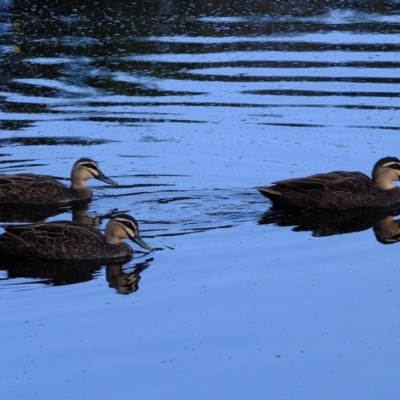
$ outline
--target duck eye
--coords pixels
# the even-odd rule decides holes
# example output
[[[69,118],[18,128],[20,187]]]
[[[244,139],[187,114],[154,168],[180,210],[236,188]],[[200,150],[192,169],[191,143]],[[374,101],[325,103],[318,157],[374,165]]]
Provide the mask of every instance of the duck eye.
[[[398,163],[394,163],[390,165],[391,168],[396,170],[400,170],[400,164]]]
[[[95,164],[91,163],[82,163],[81,166],[86,168],[88,169],[92,169],[97,170],[98,168]]]
[[[135,231],[135,226],[129,221],[124,221],[123,224],[128,228],[133,231]]]
[[[93,176],[97,176],[101,173],[99,173],[99,169],[97,165],[96,164],[87,162],[88,163],[84,163],[80,164],[80,167],[82,167],[89,171],[90,171]]]

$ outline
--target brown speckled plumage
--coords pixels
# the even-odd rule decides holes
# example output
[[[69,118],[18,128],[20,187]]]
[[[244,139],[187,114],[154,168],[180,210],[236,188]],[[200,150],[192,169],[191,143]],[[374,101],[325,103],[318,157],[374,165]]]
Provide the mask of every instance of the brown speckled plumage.
[[[88,158],[80,158],[73,166],[71,173],[71,187],[66,186],[50,176],[33,174],[27,173],[10,175],[0,174],[0,204],[69,204],[82,202],[91,200],[92,192],[86,181],[91,178],[97,179],[112,185],[118,185],[114,181],[104,175],[96,163],[92,160]]]
[[[120,239],[130,239],[148,250],[153,250],[141,238],[136,220],[127,214],[118,214],[109,221],[106,227],[104,235],[94,226],[68,221],[58,221],[43,223],[9,226],[5,228],[6,232],[0,236],[0,253],[36,257],[56,259],[100,259],[104,260],[115,259],[130,259],[133,251],[130,246],[125,243]]]
[[[373,168],[372,179],[360,172],[337,171],[309,176],[310,177],[289,179],[276,182],[271,186],[265,187],[257,187],[261,194],[269,198],[276,206],[330,209],[348,209],[366,207],[390,207],[400,203],[400,188],[393,185],[392,181],[399,180],[400,174],[400,160],[394,157],[385,157],[378,161]]]

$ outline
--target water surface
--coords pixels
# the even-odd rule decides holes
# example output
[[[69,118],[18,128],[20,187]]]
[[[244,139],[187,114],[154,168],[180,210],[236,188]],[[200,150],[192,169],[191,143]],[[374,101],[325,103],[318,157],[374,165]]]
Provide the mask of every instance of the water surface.
[[[378,215],[313,216],[279,216],[269,214],[270,203],[253,188],[276,180],[339,169],[359,170],[369,174],[375,161],[386,155],[398,156],[399,131],[400,3],[395,1],[343,2],[334,7],[331,2],[207,2],[207,6],[173,1],[140,2],[130,5],[114,0],[93,8],[90,2],[0,2],[0,173],[30,172],[54,175],[67,184],[72,163],[83,155],[97,160],[105,174],[120,183],[116,188],[92,181],[95,196],[86,210],[63,209],[49,215],[27,213],[18,220],[87,218],[103,229],[109,217],[124,211],[138,218],[143,238],[157,250],[150,254],[137,251],[133,260],[125,265],[66,266],[43,263],[20,264],[1,261],[0,300],[2,304],[2,385],[5,398],[98,398],[135,395],[144,399],[210,398],[349,399],[356,393],[364,399],[397,398],[399,382],[395,361],[399,355],[399,276],[396,263],[399,246],[396,241],[397,213]],[[9,223],[10,211],[1,214],[1,223]]]

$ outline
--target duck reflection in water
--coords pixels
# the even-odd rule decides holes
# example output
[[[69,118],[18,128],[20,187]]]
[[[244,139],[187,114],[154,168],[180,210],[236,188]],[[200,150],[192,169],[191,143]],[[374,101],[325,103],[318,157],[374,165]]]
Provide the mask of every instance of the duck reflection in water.
[[[148,261],[135,265],[134,269],[130,272],[120,264],[110,265],[106,266],[106,279],[109,284],[109,288],[114,288],[118,294],[129,294],[137,291],[139,287],[139,282],[141,278],[141,272],[148,268],[150,259]]]
[[[259,224],[272,224],[283,227],[294,226],[293,231],[299,232],[308,231],[312,232],[312,236],[320,237],[364,231],[372,228],[377,241],[383,244],[392,244],[400,241],[400,219],[395,219],[400,213],[400,207],[388,210],[378,209],[371,209],[367,208],[350,210],[312,210],[290,209],[285,210],[273,208],[264,213],[262,217],[259,221]]]
[[[88,215],[89,211],[89,203],[83,203],[81,204],[76,204],[64,206],[32,205],[0,205],[0,220],[4,223],[10,223],[14,222],[23,223],[32,223],[41,222],[51,217],[65,213],[72,213],[72,221],[97,226],[101,223],[101,217],[91,217]]]
[[[101,270],[104,266],[106,270],[106,278],[110,288],[114,288],[118,294],[129,294],[135,292],[139,289],[139,282],[141,278],[141,272],[148,268],[152,259],[132,265],[117,263],[104,264],[103,262],[94,260],[54,260],[22,257],[16,256],[5,256],[0,261],[0,270],[7,271],[7,277],[2,280],[7,281],[19,278],[27,278],[35,280],[26,283],[32,284],[32,283],[56,286],[75,284],[89,281],[96,278],[101,272]]]

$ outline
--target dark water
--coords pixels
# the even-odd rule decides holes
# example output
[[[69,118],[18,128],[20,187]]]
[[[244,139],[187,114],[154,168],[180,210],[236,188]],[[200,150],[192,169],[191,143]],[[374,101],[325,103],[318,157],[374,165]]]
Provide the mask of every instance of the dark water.
[[[1,341],[1,383],[4,398],[66,399],[73,398],[108,399],[117,395],[147,399],[265,399],[354,399],[398,398],[399,384],[396,361],[400,355],[399,334],[398,209],[380,213],[270,213],[270,204],[253,187],[284,178],[340,169],[370,172],[375,161],[386,155],[399,156],[400,64],[400,3],[396,1],[311,1],[263,2],[223,1],[194,2],[169,0],[147,2],[62,2],[0,1],[0,173],[31,172],[54,175],[67,184],[72,163],[82,155],[97,160],[105,174],[120,183],[116,188],[92,181],[95,197],[86,209],[0,210],[1,222],[37,220],[78,219],[98,224],[101,229],[115,212],[126,212],[138,218],[143,238],[157,250],[150,254],[137,251],[133,260],[125,265],[73,265],[66,263],[23,262],[2,259],[0,263]]]

